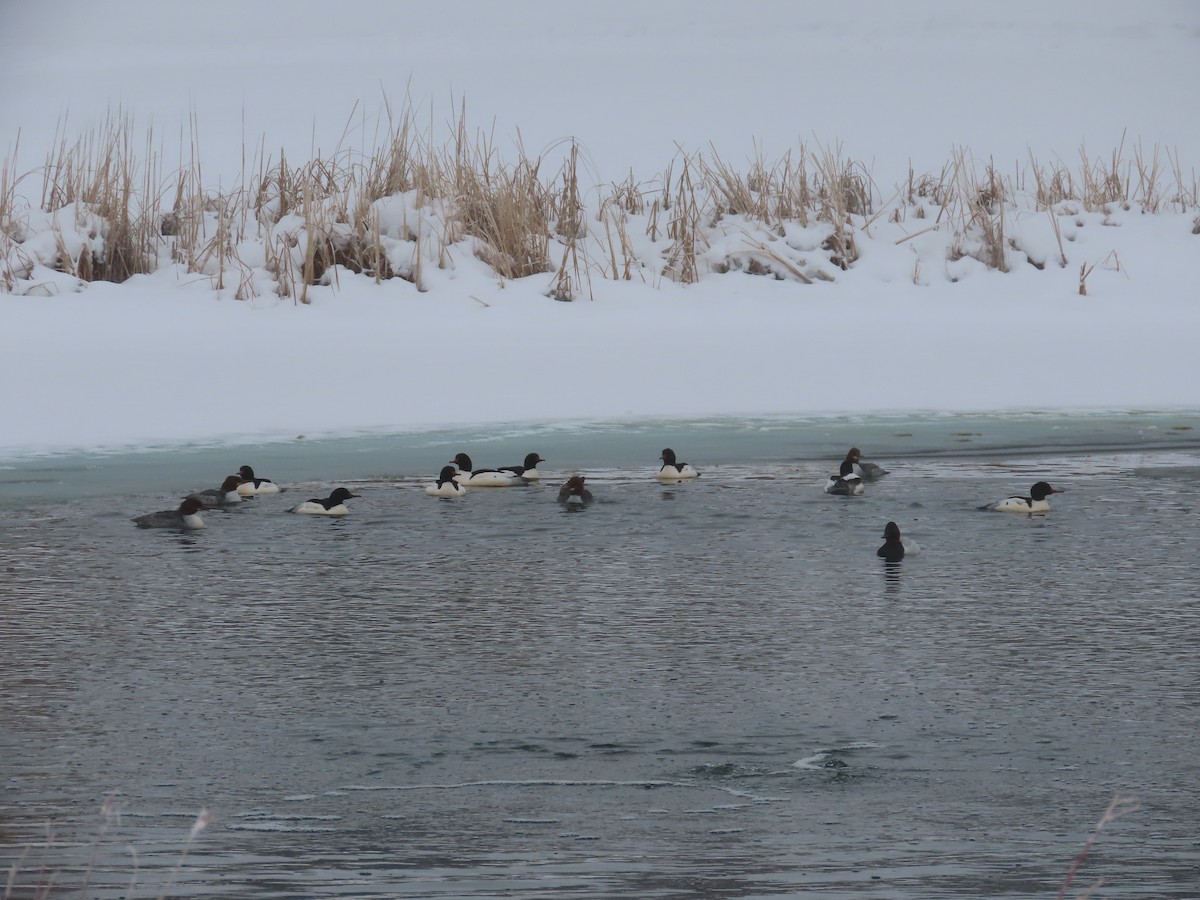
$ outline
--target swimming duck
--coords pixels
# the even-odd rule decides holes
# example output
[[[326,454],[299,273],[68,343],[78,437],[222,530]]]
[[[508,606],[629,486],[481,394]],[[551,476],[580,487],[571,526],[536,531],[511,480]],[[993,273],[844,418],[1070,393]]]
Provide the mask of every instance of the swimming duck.
[[[197,512],[209,508],[195,498],[190,497],[184,499],[177,509],[160,511],[136,517],[131,520],[140,528],[175,528],[189,530],[204,528],[204,523]]]
[[[829,476],[823,490],[827,493],[843,496],[862,495],[865,491],[862,477],[853,472],[854,464],[848,456],[840,465],[839,474]]]
[[[561,486],[557,498],[558,503],[573,505],[586,505],[591,503],[594,498],[592,492],[585,487],[585,476],[576,474],[570,477],[565,484]]]
[[[884,558],[889,563],[898,562],[904,559],[906,549],[901,540],[900,530],[895,522],[888,522],[885,527],[883,535],[885,542],[877,551],[877,556]]]
[[[538,480],[541,474],[536,470],[537,463],[545,461],[537,452],[526,454],[522,465],[505,466],[499,467],[498,471],[511,473],[527,480]]]
[[[900,562],[906,555],[915,555],[921,551],[915,541],[902,537],[899,526],[894,522],[888,522],[885,527],[883,535],[885,542],[877,551],[877,556],[883,558],[889,563]]]
[[[257,478],[252,468],[246,464],[239,468],[239,474],[244,481],[238,486],[238,492],[244,496],[253,496],[258,494],[277,493],[281,491],[280,487],[268,479]]]
[[[441,470],[436,482],[427,486],[425,490],[426,494],[437,497],[453,499],[467,495],[467,489],[455,480],[457,470],[454,465],[446,465]]]
[[[460,471],[455,475],[455,479],[459,484],[469,487],[504,487],[528,483],[525,479],[510,471],[503,471],[495,469],[474,469],[471,458],[465,453],[458,453],[451,462],[459,467]]]
[[[1032,486],[1029,497],[1014,496],[980,507],[982,509],[999,511],[1029,513],[1042,513],[1051,510],[1047,499],[1049,495],[1064,492],[1060,489],[1054,489],[1048,482],[1040,481]]]
[[[238,488],[244,480],[239,475],[231,475],[226,477],[219,488],[205,490],[189,494],[187,498],[193,498],[198,500],[207,507],[238,505],[244,499]]]
[[[673,481],[699,477],[700,473],[689,464],[685,462],[677,462],[676,454],[672,449],[667,448],[662,451],[660,458],[663,464],[656,476],[660,481]]]
[[[861,458],[861,451],[856,447],[852,447],[845,458],[852,463],[852,472],[867,482],[878,480],[888,473],[888,471],[880,466],[869,462],[863,462]]]
[[[345,500],[358,497],[342,486],[333,491],[329,497],[324,499],[316,498],[310,499],[292,508],[289,512],[312,515],[343,516],[348,514],[349,510],[345,505]]]

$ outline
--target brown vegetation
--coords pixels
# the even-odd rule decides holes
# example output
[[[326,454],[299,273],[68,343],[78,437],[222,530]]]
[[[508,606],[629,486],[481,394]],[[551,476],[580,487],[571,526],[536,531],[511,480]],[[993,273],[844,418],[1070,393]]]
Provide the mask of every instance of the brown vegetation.
[[[461,108],[448,143],[438,147],[416,125],[409,108],[395,115],[389,105],[376,147],[364,152],[338,147],[332,156],[295,164],[282,153],[273,161],[260,142],[236,187],[216,190],[204,184],[195,120],[190,123],[190,159],[165,178],[153,131],[137,142],[130,119],[119,112],[72,143],[61,138],[39,169],[18,175],[14,155],[0,167],[0,290],[13,291],[38,262],[86,281],[121,281],[170,261],[245,300],[265,288],[303,304],[312,285],[328,283],[343,271],[423,285],[425,266],[449,267],[469,254],[483,261],[501,280],[547,275],[547,296],[571,301],[595,279],[695,282],[709,273],[735,270],[805,283],[832,278],[858,261],[860,238],[878,221],[920,224],[897,243],[936,229],[949,236],[947,259],[972,257],[993,270],[1011,269],[1010,217],[1034,211],[1049,214],[1059,247],[1059,265],[1068,264],[1058,218],[1136,208],[1148,213],[1200,210],[1199,181],[1167,150],[1122,144],[1107,157],[1093,157],[1080,147],[1078,164],[1029,162],[1009,175],[960,147],[939,173],[911,174],[891,200],[883,203],[866,165],[846,157],[840,146],[797,147],[773,163],[758,153],[744,169],[708,153],[677,152],[657,178],[583,189],[579,176],[579,148],[573,141],[561,169],[546,174],[541,156],[531,157],[518,144],[515,162],[502,159],[490,135],[470,132]],[[25,244],[32,214],[52,215],[55,252],[34,254]],[[37,208],[18,189],[38,175],[42,184]]]

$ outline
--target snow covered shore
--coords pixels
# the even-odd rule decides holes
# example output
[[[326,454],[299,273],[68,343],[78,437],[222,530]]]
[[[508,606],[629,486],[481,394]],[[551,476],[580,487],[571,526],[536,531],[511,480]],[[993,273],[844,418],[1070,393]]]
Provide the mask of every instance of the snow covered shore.
[[[1200,125],[1181,112],[1200,75],[1200,11],[1184,3],[1030,5],[1039,15],[1025,21],[929,2],[901,15],[886,4],[867,4],[853,24],[798,5],[761,4],[749,11],[773,16],[752,55],[725,7],[665,4],[638,12],[673,35],[656,54],[613,13],[573,6],[543,17],[557,41],[513,36],[498,70],[488,10],[442,39],[440,60],[405,72],[421,86],[450,63],[477,116],[523,113],[511,126],[558,154],[574,135],[586,158],[579,171],[583,233],[576,243],[549,229],[548,267],[524,277],[504,277],[478,235],[452,228],[454,197],[435,205],[408,191],[371,200],[378,254],[396,276],[384,281],[335,261],[302,285],[313,217],[259,207],[220,253],[181,255],[159,225],[156,268],[118,284],[80,281],[80,252],[108,227],[82,202],[53,214],[39,201],[40,175],[9,190],[0,327],[8,347],[0,359],[6,421],[0,452],[392,429],[471,423],[938,410],[1198,409],[1200,242],[1193,162],[1200,157]],[[266,40],[193,93],[174,68],[149,79],[156,54],[117,56],[109,89],[88,81],[75,92],[74,118],[104,107],[97,89],[145,114],[194,107],[201,137],[215,119],[215,149],[198,157],[219,184],[236,183],[230,148],[246,148],[245,131],[274,130],[294,149],[297,129],[268,110],[261,74],[280,62]],[[681,163],[753,176],[755,159],[784,160],[808,134],[814,157],[849,136],[845,159],[867,189],[870,204],[834,209],[817,197],[808,217],[757,215],[702,190],[688,235],[678,235]],[[72,24],[55,50],[71,63],[6,105],[0,123],[10,147],[9,187],[27,153],[55,149],[44,123],[52,94],[71,82],[92,35]],[[1073,169],[1050,161],[1120,144],[1129,178],[1111,202],[1079,189],[1045,203],[1034,176]],[[342,83],[321,85],[303,116],[313,143],[317,110],[351,107],[350,78],[385,72],[383,46],[364,37]],[[167,48],[180,20],[131,2],[141,44]],[[906,157],[935,184],[949,153],[964,164],[953,177],[954,197],[908,190]],[[604,205],[630,170],[646,189],[647,207]],[[982,42],[1005,59],[1001,76],[969,64]],[[66,9],[69,2],[3,12],[8,25]],[[647,86],[660,115],[617,116]],[[844,91],[822,91],[825,76],[805,67],[827,57]],[[219,208],[200,214],[204,249],[221,230]],[[438,27],[435,15],[407,10],[407,35]],[[239,95],[250,122],[231,124],[222,104]],[[977,201],[993,170],[1004,180],[1004,196]],[[758,61],[774,54],[791,79],[767,78]],[[971,104],[958,96],[998,89],[1004,102]],[[808,174],[827,189],[847,167]],[[681,145],[674,162],[663,151],[664,133]],[[1083,156],[1080,182],[1104,158]],[[573,302],[555,302],[566,273]],[[218,3],[196,31],[221,21]],[[858,97],[858,116],[846,117],[847,100]],[[652,206],[666,188],[675,205]],[[1161,143],[1161,168],[1146,165]],[[0,67],[22,66],[20,50]],[[788,55],[797,40],[811,55]],[[534,19],[550,8],[529,3]]]

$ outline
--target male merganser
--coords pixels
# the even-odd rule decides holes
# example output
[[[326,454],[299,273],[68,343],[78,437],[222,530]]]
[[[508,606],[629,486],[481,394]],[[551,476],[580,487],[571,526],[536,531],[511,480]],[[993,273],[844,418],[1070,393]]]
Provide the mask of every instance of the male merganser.
[[[467,489],[458,483],[455,479],[457,469],[452,465],[447,465],[442,468],[436,482],[427,486],[425,491],[428,495],[443,498],[458,498],[466,495]]]
[[[921,551],[915,541],[902,537],[899,527],[895,522],[887,522],[883,535],[885,542],[877,551],[877,556],[884,558],[889,564],[901,561],[907,555],[915,555]]]
[[[591,503],[594,498],[592,492],[585,487],[585,476],[576,474],[570,477],[566,483],[560,487],[557,499],[559,503],[574,505],[586,505]]]
[[[529,453],[525,457],[522,465],[506,466],[499,467],[499,471],[504,472],[509,472],[519,477],[529,480],[536,480],[540,478],[540,473],[536,470],[537,463],[545,461],[538,453]]]
[[[1046,497],[1052,494],[1064,492],[1060,489],[1056,489],[1046,482],[1040,481],[1032,486],[1029,497],[1014,496],[980,507],[981,509],[990,510],[1027,513],[1040,513],[1047,512],[1051,509]]]
[[[257,478],[249,465],[242,465],[239,470],[239,474],[244,481],[238,486],[238,492],[245,496],[252,496],[258,494],[277,493],[281,491],[280,487],[268,479]]]
[[[197,499],[208,507],[236,505],[242,502],[244,498],[240,492],[239,487],[243,480],[239,475],[229,475],[222,483],[220,488],[204,490],[188,495],[189,498]]]
[[[700,473],[689,464],[685,462],[677,462],[676,454],[672,449],[667,448],[662,451],[660,458],[663,464],[656,476],[660,481],[673,481],[698,477]]]
[[[861,458],[861,451],[856,447],[852,447],[845,458],[852,463],[852,471],[865,481],[875,481],[889,473],[880,466],[869,462],[863,462]]]
[[[471,459],[466,453],[458,453],[451,462],[458,466],[460,471],[455,475],[455,479],[459,484],[470,487],[504,487],[528,483],[523,478],[509,471],[502,471],[495,469],[474,469]]]
[[[905,548],[901,540],[900,530],[895,522],[888,522],[885,527],[884,534],[885,543],[877,551],[877,556],[884,558],[888,563],[900,562],[905,557]]]
[[[862,477],[854,473],[853,469],[854,465],[849,456],[840,464],[839,475],[830,476],[824,486],[824,492],[832,494],[845,496],[856,495],[863,495],[865,491]]]
[[[190,530],[205,528],[204,522],[197,513],[208,508],[197,499],[189,497],[183,500],[178,509],[161,511],[143,515],[132,519],[137,526],[143,528],[176,528]]]
[[[342,486],[333,491],[329,497],[324,499],[316,498],[310,499],[294,507],[289,511],[296,513],[315,515],[342,516],[347,515],[350,510],[344,505],[345,500],[358,497]]]

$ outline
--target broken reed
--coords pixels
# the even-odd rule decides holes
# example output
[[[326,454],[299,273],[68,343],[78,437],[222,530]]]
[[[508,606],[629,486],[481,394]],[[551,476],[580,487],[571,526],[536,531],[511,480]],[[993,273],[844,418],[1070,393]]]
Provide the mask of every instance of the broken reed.
[[[846,269],[858,259],[858,235],[886,211],[891,221],[932,218],[929,227],[953,229],[951,254],[972,255],[992,268],[1005,270],[1005,215],[1033,207],[1051,212],[1068,203],[1088,211],[1137,206],[1148,212],[1200,210],[1197,175],[1185,172],[1177,155],[1159,148],[1126,150],[1125,139],[1108,157],[1092,157],[1081,147],[1075,169],[1060,160],[1045,166],[1032,159],[1008,176],[960,147],[938,173],[911,174],[882,209],[867,166],[846,156],[841,145],[794,148],[772,163],[758,149],[745,170],[724,161],[711,146],[707,154],[678,152],[658,177],[640,183],[632,177],[595,191],[595,216],[590,216],[578,181],[579,147],[572,141],[560,171],[543,177],[541,156],[530,157],[518,142],[516,163],[504,162],[490,135],[467,128],[465,106],[457,112],[450,141],[437,147],[406,108],[396,115],[388,104],[370,152],[336,148],[333,154],[295,165],[281,152],[274,162],[260,143],[232,191],[205,188],[195,118],[189,122],[189,156],[167,180],[152,131],[138,153],[130,118],[118,113],[71,144],[60,137],[41,170],[40,209],[50,213],[73,210],[86,236],[78,253],[61,240],[55,267],[83,279],[117,281],[154,269],[165,252],[172,260],[245,298],[254,295],[253,268],[238,253],[246,241],[260,241],[277,293],[305,303],[309,286],[320,283],[339,267],[382,280],[401,277],[420,285],[423,264],[448,265],[452,248],[465,245],[503,280],[554,272],[548,295],[570,300],[592,276],[626,281],[656,257],[658,276],[689,284],[702,277],[709,229],[724,218],[741,217],[781,237],[789,223],[827,227],[824,247],[834,265]],[[12,290],[14,279],[27,277],[33,263],[21,254],[19,185],[33,173],[16,176],[14,153],[0,171],[0,289]],[[414,243],[411,261],[387,254],[376,201],[403,194],[410,209],[431,212],[389,236]]]

